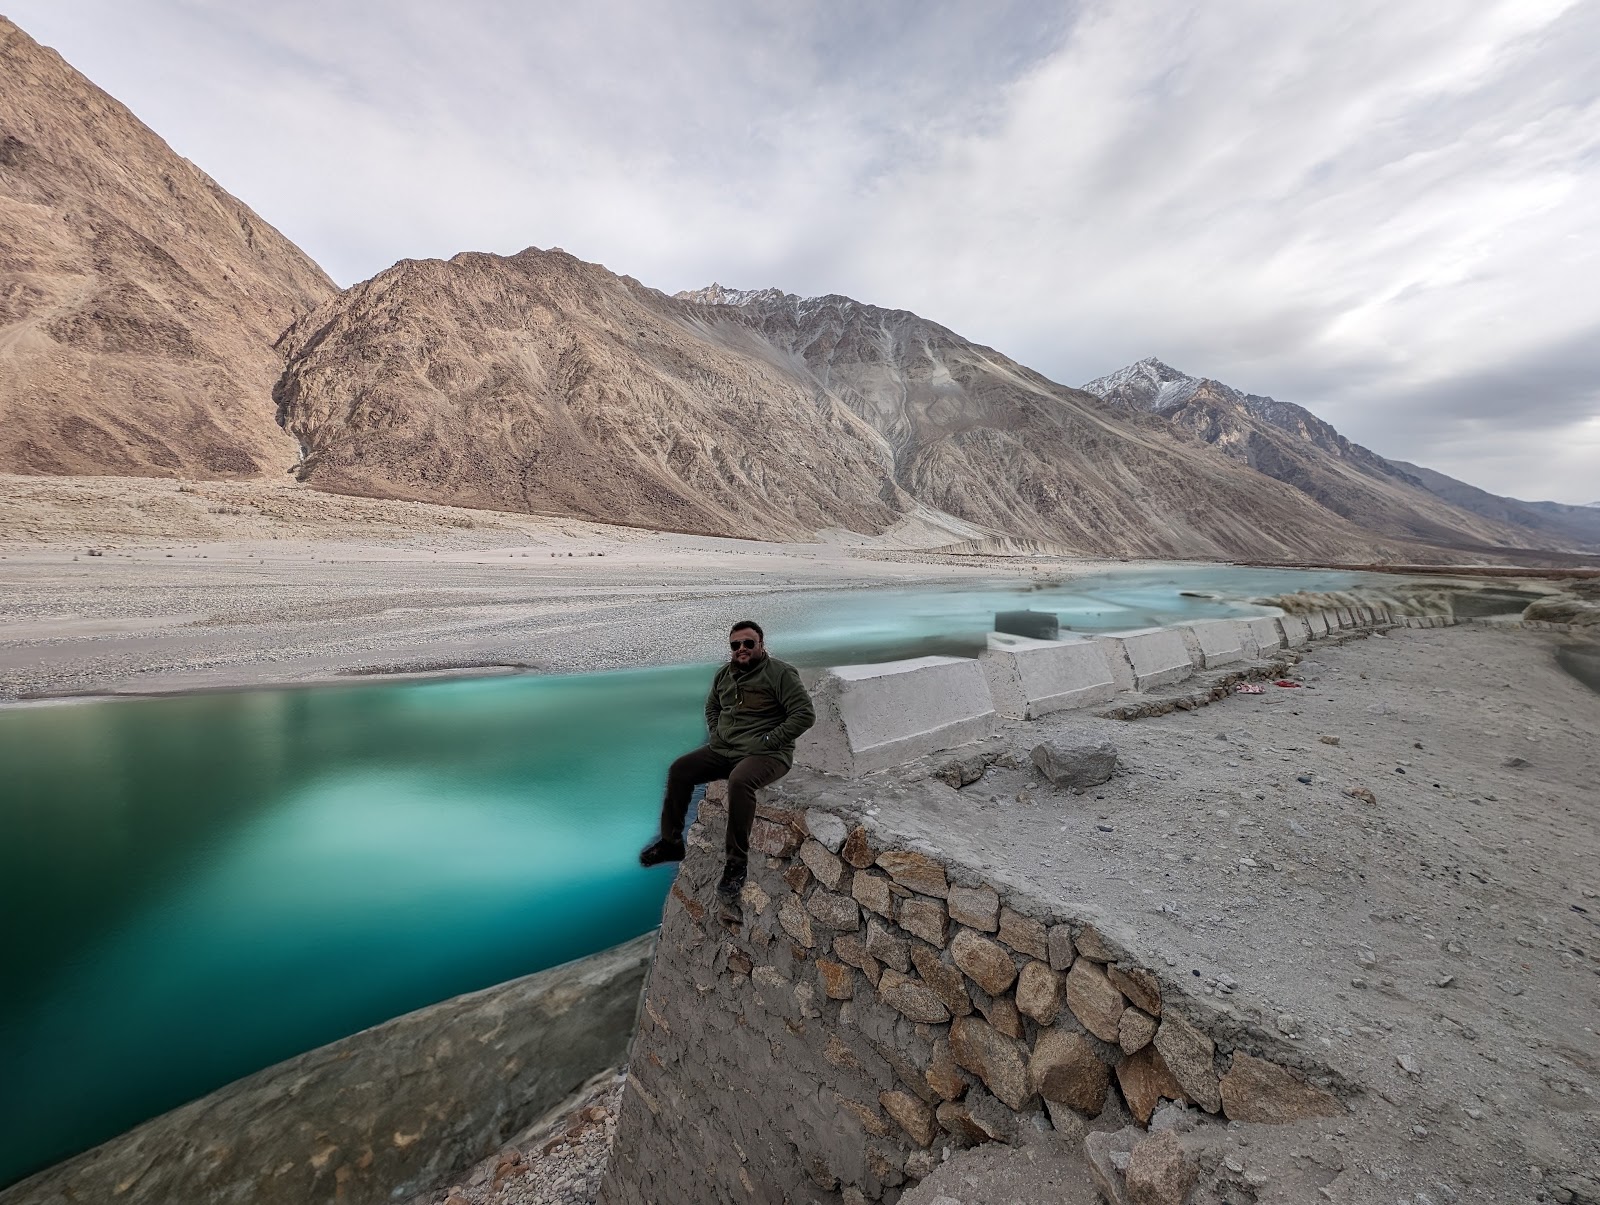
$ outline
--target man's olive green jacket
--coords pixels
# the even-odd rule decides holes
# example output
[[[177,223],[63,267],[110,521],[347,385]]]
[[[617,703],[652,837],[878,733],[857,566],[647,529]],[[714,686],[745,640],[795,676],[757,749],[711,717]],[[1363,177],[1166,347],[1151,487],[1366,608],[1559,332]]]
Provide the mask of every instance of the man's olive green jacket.
[[[768,655],[743,671],[727,663],[716,674],[707,698],[705,713],[711,751],[732,758],[761,754],[777,757],[787,766],[792,765],[796,738],[812,726],[816,718],[812,703],[795,667]]]

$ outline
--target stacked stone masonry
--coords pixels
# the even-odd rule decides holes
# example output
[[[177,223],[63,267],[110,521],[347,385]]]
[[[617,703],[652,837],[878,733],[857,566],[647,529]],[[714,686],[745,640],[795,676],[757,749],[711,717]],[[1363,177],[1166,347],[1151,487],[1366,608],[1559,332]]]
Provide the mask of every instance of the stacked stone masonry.
[[[704,1205],[708,1202],[829,1203],[893,1202],[955,1148],[1015,1138],[1022,1126],[1081,1133],[1082,1121],[1115,1107],[1145,1126],[1162,1100],[1180,1100],[1222,1117],[1260,1123],[1342,1114],[1347,1085],[1326,1068],[1299,1063],[1292,1069],[1207,1021],[1203,1008],[1089,923],[1014,910],[996,887],[916,851],[879,849],[873,835],[828,813],[764,811],[757,824],[751,877],[742,899],[742,923],[730,923],[712,902],[720,849],[697,828],[671,896],[634,1046],[613,1157],[599,1199],[605,1205]]]

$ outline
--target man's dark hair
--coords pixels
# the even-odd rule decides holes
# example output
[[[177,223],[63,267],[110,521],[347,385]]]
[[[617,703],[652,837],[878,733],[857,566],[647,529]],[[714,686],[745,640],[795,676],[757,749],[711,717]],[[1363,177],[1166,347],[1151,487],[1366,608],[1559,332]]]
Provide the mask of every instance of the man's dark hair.
[[[730,629],[730,635],[742,629],[748,629],[756,631],[759,637],[764,641],[764,632],[760,625],[752,620],[741,620],[732,625]]]

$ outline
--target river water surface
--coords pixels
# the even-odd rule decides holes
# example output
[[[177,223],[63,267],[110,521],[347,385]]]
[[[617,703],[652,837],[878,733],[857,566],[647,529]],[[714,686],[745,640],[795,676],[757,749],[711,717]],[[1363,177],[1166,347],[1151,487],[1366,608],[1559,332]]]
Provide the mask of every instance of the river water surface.
[[[702,708],[710,664],[551,677],[530,676],[258,691],[0,709],[0,968],[0,1186],[252,1071],[412,1009],[606,948],[654,926],[674,868],[639,870],[634,853],[652,833],[665,764],[703,739]],[[1064,626],[1093,632],[1253,611],[1248,605],[1180,596],[1179,590],[1212,590],[1237,599],[1289,589],[1346,587],[1355,575],[1199,567],[1100,574],[1042,588],[1004,583],[946,589],[826,592],[776,597],[761,611],[774,653],[811,665],[980,649],[995,610],[1029,607],[1060,613]],[[707,634],[707,662],[721,650],[721,631]]]

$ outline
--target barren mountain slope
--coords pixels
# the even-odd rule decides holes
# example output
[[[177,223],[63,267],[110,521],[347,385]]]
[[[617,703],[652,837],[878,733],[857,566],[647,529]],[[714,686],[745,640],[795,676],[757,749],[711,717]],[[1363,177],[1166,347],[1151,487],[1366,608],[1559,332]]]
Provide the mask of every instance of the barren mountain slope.
[[[921,502],[998,532],[1097,553],[1210,557],[1392,559],[1400,546],[1359,530],[1278,481],[1241,468],[1204,444],[1175,433],[1159,420],[1110,411],[1093,397],[1050,381],[1004,356],[906,311],[886,310],[837,296],[803,299],[772,290],[737,292],[713,285],[678,297],[701,308],[712,331],[733,345],[762,339],[775,363],[807,371],[882,433],[895,450],[894,481]]]
[[[278,392],[286,427],[305,445],[304,479],[319,487],[342,492],[596,518],[612,523],[701,532],[795,538],[832,525],[876,534],[897,520],[887,447],[864,423],[808,380],[755,355],[700,337],[682,304],[564,253],[531,248],[512,257],[465,253],[446,261],[406,261],[331,300],[295,324],[283,339],[289,362]]]
[[[1572,505],[1543,501],[1531,502],[1495,495],[1431,469],[1402,461],[1390,461],[1396,468],[1416,478],[1425,488],[1453,505],[1501,523],[1516,525],[1542,534],[1544,544],[1557,547],[1600,549],[1600,504]]]
[[[295,316],[335,292],[331,282],[301,251],[170,148],[127,109],[0,16],[0,472],[214,476],[279,474],[295,462],[295,444],[277,426],[270,394],[282,364],[271,344]]]
[[[1084,389],[1129,412],[1153,414],[1209,443],[1231,457],[1296,488],[1331,511],[1374,533],[1453,547],[1542,547],[1551,544],[1550,533],[1461,507],[1433,492],[1402,467],[1343,437],[1335,428],[1300,406],[1241,391],[1218,381],[1190,376],[1150,358],[1088,383]]]

